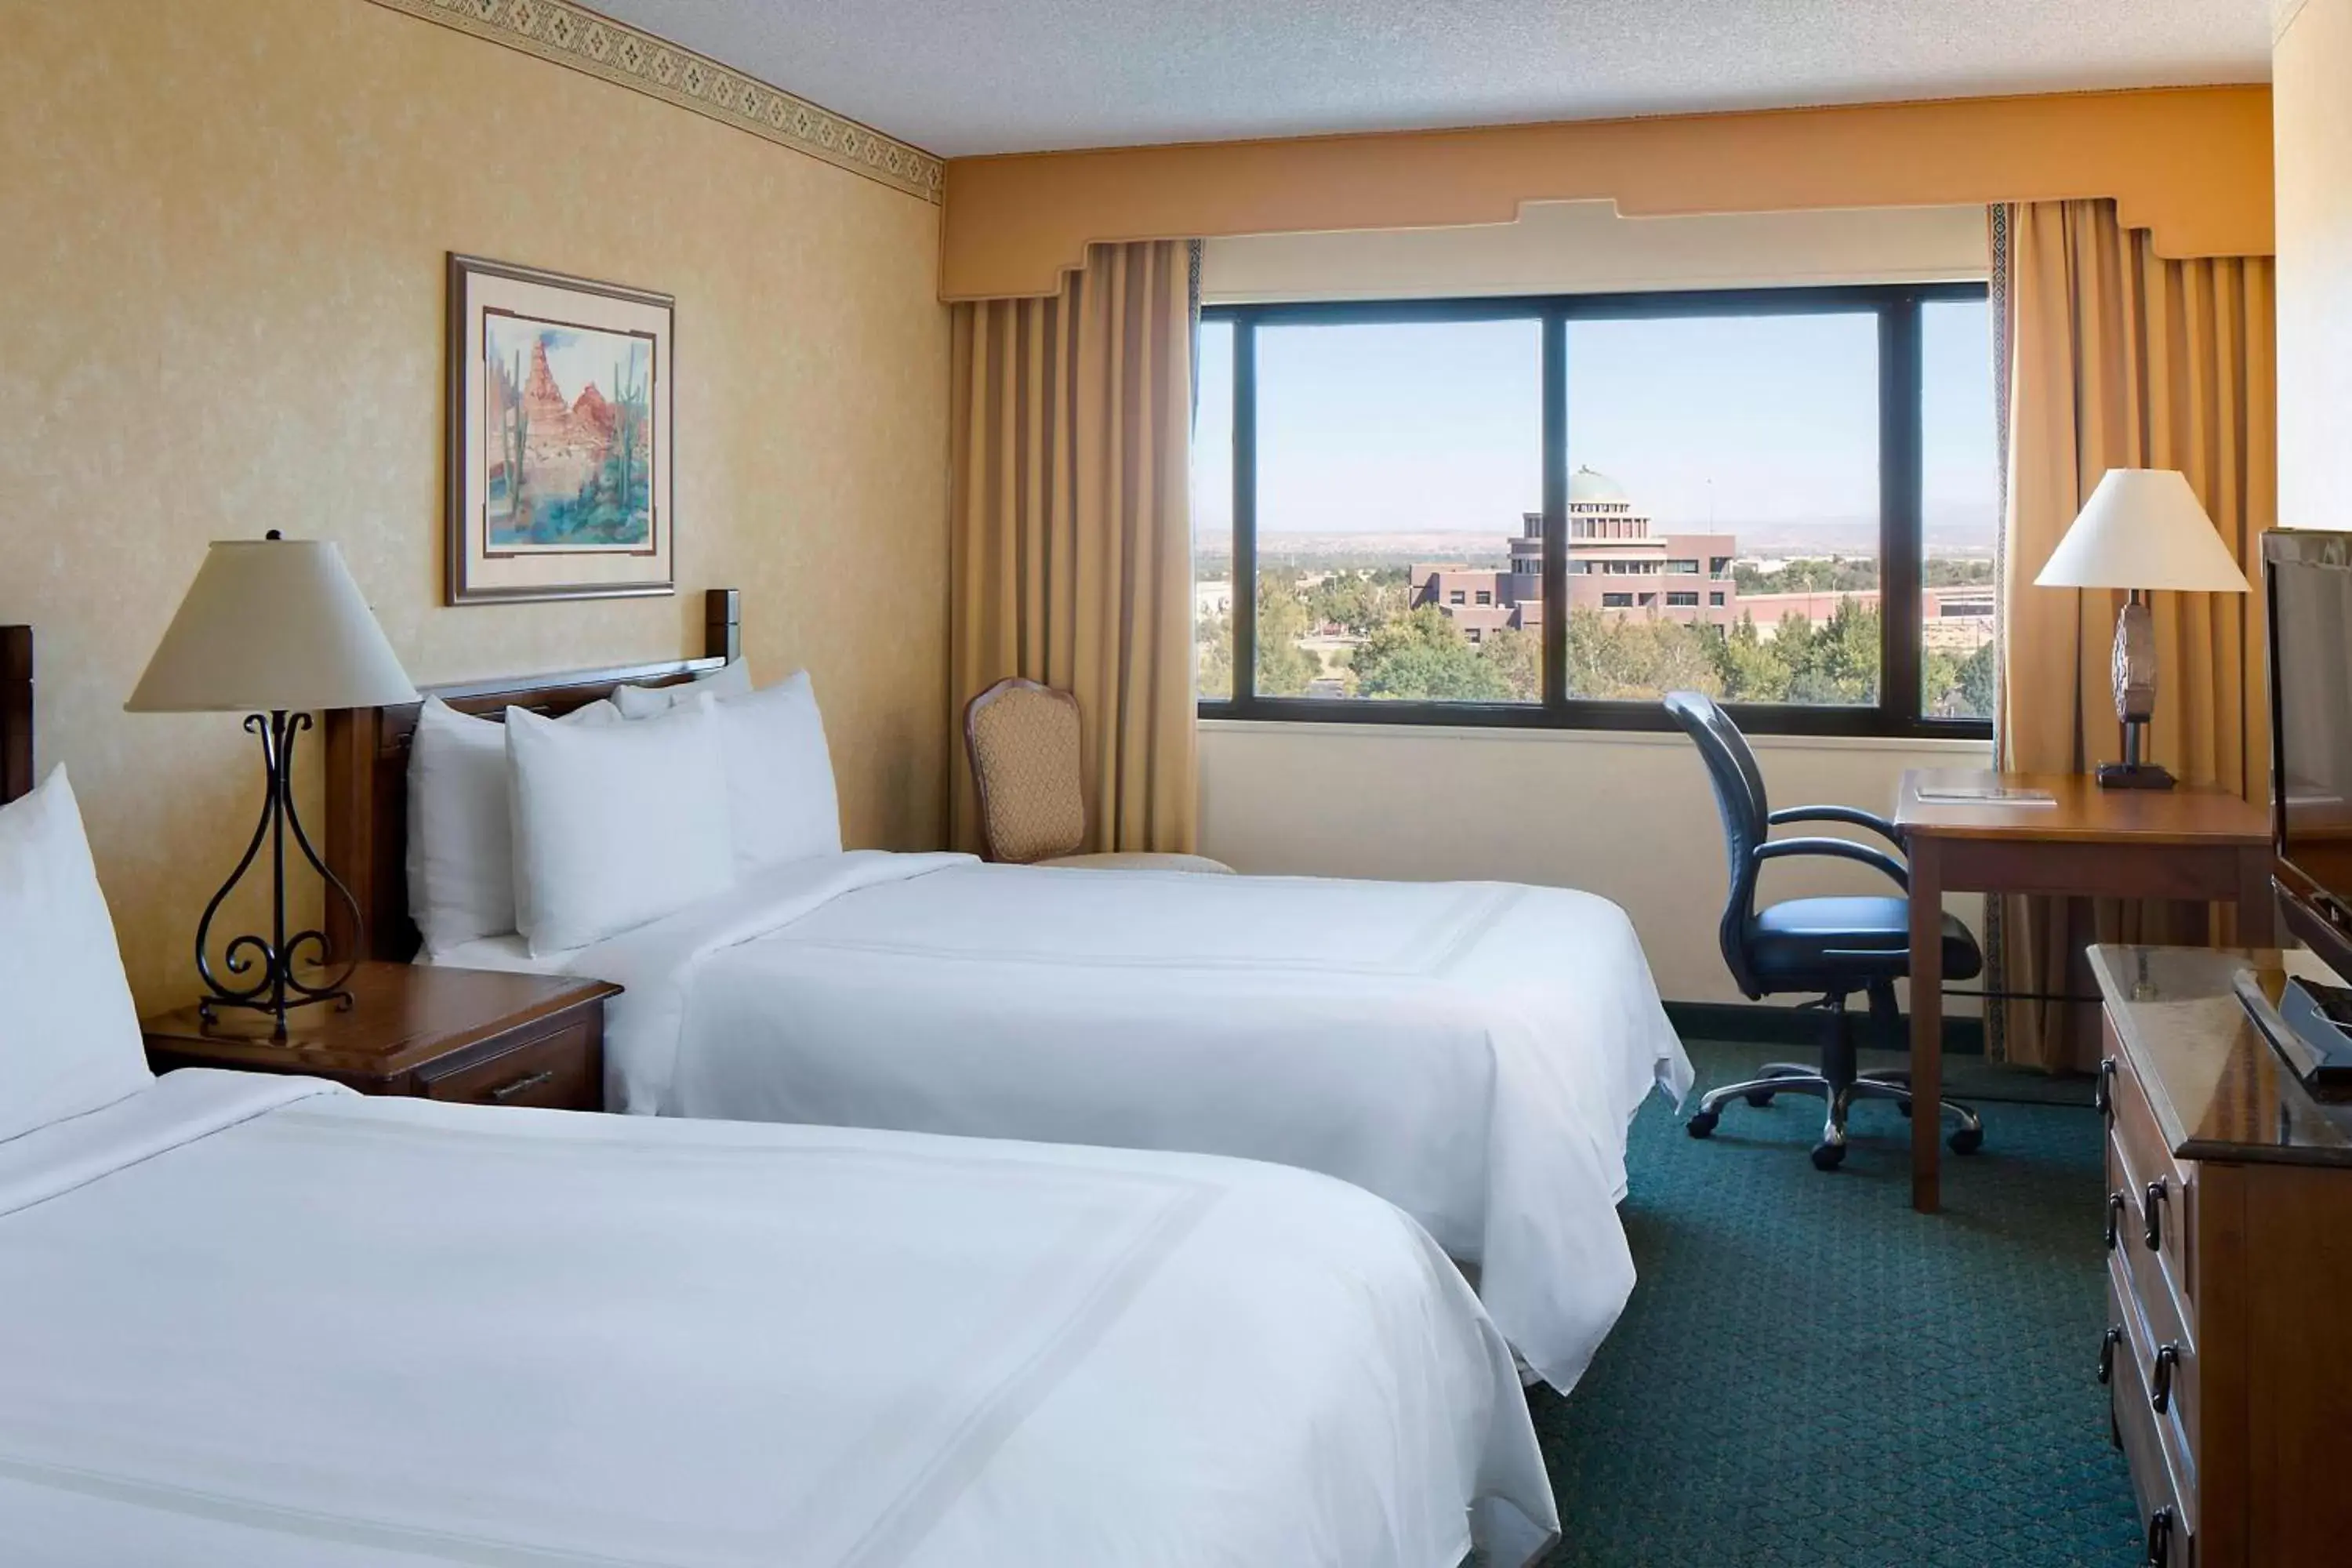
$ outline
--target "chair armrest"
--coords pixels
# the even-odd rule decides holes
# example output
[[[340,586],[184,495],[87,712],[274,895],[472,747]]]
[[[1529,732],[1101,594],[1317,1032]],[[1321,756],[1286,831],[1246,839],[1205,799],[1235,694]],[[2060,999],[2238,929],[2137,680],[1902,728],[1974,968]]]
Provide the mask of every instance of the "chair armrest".
[[[1768,842],[1756,847],[1753,858],[1759,862],[1786,858],[1814,857],[1847,859],[1868,866],[1887,875],[1908,893],[1910,887],[1906,869],[1885,852],[1846,839],[1832,837],[1805,837]]]
[[[1771,812],[1767,818],[1769,826],[1803,822],[1835,822],[1868,828],[1899,848],[1905,845],[1899,829],[1888,820],[1861,808],[1834,805],[1819,805],[1787,808]]]

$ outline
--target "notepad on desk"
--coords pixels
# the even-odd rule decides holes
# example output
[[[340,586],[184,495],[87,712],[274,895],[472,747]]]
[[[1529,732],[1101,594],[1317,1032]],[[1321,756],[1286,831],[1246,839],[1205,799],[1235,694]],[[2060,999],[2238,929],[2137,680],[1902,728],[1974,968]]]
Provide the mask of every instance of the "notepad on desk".
[[[1979,805],[2051,806],[2056,804],[2054,795],[2048,791],[2023,787],[1987,785],[1919,788],[1915,797],[1923,804]]]

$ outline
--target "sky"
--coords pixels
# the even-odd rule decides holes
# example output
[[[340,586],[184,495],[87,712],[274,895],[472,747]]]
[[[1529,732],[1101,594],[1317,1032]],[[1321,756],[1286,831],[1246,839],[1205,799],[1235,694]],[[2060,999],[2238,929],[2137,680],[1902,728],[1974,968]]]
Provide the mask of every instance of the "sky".
[[[1852,315],[1570,322],[1568,331],[1570,463],[1609,474],[1664,528],[1870,518],[1877,512],[1876,326],[1872,315]],[[1540,506],[1539,327],[1533,321],[1258,328],[1260,533],[1469,531],[1491,536],[1517,531],[1519,514]],[[1983,301],[1948,301],[1923,307],[1926,504],[1930,517],[1979,510],[1989,526],[1997,492],[1988,312]],[[1202,532],[1230,532],[1231,331],[1214,321],[1202,327],[1194,478],[1196,524]]]

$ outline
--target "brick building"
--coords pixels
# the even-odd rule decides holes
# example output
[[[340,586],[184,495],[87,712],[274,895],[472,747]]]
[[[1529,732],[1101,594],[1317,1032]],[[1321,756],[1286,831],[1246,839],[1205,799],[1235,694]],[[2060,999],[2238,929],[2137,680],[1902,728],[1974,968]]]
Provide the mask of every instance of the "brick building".
[[[1613,616],[1652,616],[1676,622],[1727,626],[1736,623],[1740,610],[1731,566],[1737,542],[1732,534],[1656,534],[1617,482],[1588,468],[1579,468],[1570,479],[1568,512],[1568,601],[1571,609],[1594,609]],[[1455,622],[1475,645],[1504,628],[1540,633],[1543,612],[1541,587],[1543,529],[1541,513],[1526,513],[1521,536],[1512,540],[1507,570],[1475,569],[1461,564],[1416,563],[1411,567],[1412,605],[1433,605]]]

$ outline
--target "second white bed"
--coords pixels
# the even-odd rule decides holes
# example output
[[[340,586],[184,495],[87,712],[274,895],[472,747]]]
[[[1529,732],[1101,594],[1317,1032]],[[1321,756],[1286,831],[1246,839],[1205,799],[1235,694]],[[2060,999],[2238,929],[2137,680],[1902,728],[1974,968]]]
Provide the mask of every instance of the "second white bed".
[[[1558,1387],[1571,1385],[1622,1310],[1634,1275],[1614,1205],[1623,1195],[1626,1123],[1654,1085],[1679,1098],[1691,1076],[1629,921],[1612,903],[1574,891],[1506,884],[1408,884],[1005,867],[959,856],[856,853],[785,864],[749,877],[720,899],[538,967],[591,974],[626,985],[608,1018],[608,1104],[632,1111],[891,1129],[1243,1156],[1318,1170],[1370,1189],[1412,1214],[1454,1258],[1478,1265],[1487,1309],[1529,1365]],[[444,953],[442,962],[478,965],[529,963],[507,947]]]

